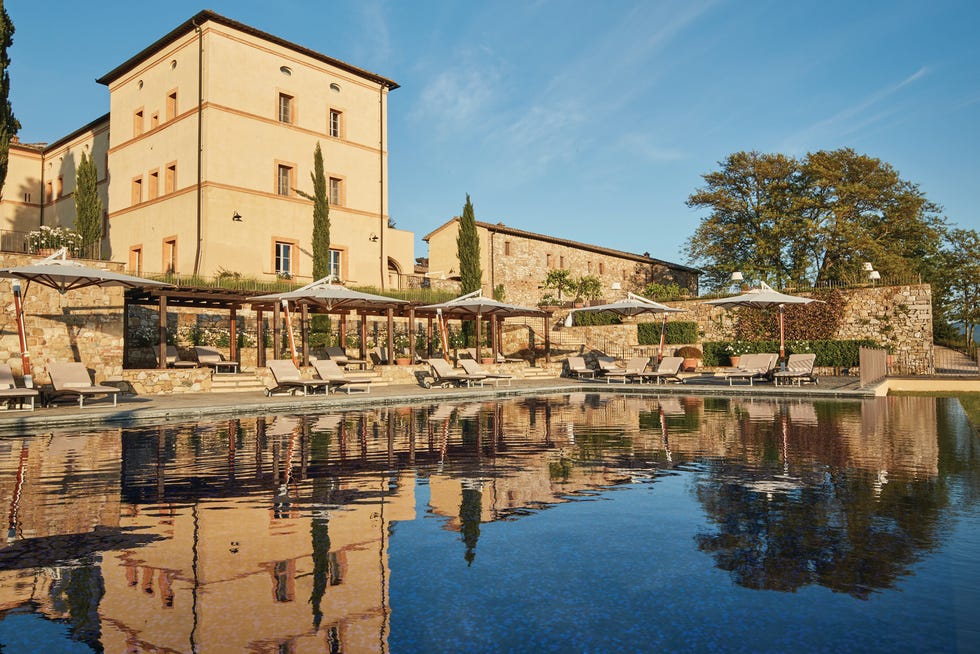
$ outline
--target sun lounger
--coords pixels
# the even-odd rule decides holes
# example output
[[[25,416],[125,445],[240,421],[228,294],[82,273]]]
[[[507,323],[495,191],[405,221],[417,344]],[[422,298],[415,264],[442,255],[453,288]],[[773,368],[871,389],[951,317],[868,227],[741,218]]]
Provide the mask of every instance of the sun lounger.
[[[728,380],[730,385],[734,385],[734,380],[747,380],[750,386],[756,379],[771,379],[779,355],[771,353],[744,354],[740,360],[739,366],[727,370],[722,373]]]
[[[343,371],[335,360],[331,359],[314,361],[313,365],[320,379],[329,382],[331,390],[343,390],[348,394],[354,391],[370,393],[373,376],[369,375],[348,374]]]
[[[198,363],[196,361],[184,360],[180,359],[179,353],[176,347],[172,345],[168,345],[166,349],[166,363],[168,368],[194,368],[198,367]]]
[[[603,376],[608,384],[614,381],[620,382],[624,384],[635,379],[639,379],[638,375],[643,372],[649,361],[649,357],[633,357],[628,360],[624,368],[611,368],[605,371]]]
[[[316,391],[319,387],[327,391],[331,382],[321,379],[308,379],[303,377],[298,367],[289,359],[269,360],[268,367],[273,376],[275,387],[266,390],[266,394],[270,395],[278,391],[289,391],[292,395],[299,389],[304,396]]]
[[[507,374],[490,372],[474,359],[464,359],[460,359],[460,365],[466,373],[475,376],[483,376],[488,381],[493,382],[495,386],[499,386],[501,382],[505,381],[509,387],[514,376]]]
[[[225,360],[222,354],[216,350],[212,348],[201,346],[196,346],[195,349],[198,360],[200,364],[213,369],[215,373],[237,373],[239,369],[239,362]]]
[[[330,360],[333,360],[337,365],[345,368],[350,365],[357,365],[363,368],[368,363],[367,360],[357,359],[353,359],[348,356],[343,348],[339,346],[330,346],[326,348],[326,353]]]
[[[48,364],[48,373],[51,379],[52,389],[48,397],[48,402],[63,396],[77,397],[80,409],[84,407],[84,398],[102,395],[112,396],[113,406],[117,406],[117,397],[120,389],[115,387],[93,384],[86,367],[81,362],[52,362]]]
[[[31,388],[20,388],[16,386],[15,380],[10,366],[6,364],[0,364],[0,402],[7,403],[9,408],[16,404],[22,410],[28,410],[33,411],[35,407],[35,398],[39,395],[38,390]],[[25,403],[29,404],[28,408],[25,408]]]
[[[779,385],[780,380],[793,384],[800,385],[805,381],[815,383],[819,383],[813,372],[816,356],[816,354],[809,353],[807,354],[790,354],[787,361],[786,369],[774,372],[773,377],[775,385]]]
[[[597,371],[587,366],[584,357],[580,356],[569,356],[566,361],[568,376],[580,379],[594,379]]]
[[[457,386],[468,386],[478,385],[482,386],[486,376],[484,375],[474,375],[452,368],[448,362],[443,359],[438,358],[426,359],[432,373],[433,381],[426,386],[431,388],[431,385],[437,385],[442,387]]]
[[[659,384],[669,381],[673,381],[683,383],[684,380],[679,376],[683,363],[683,357],[664,357],[658,365],[656,370],[639,372],[635,375],[641,383],[648,381]]]

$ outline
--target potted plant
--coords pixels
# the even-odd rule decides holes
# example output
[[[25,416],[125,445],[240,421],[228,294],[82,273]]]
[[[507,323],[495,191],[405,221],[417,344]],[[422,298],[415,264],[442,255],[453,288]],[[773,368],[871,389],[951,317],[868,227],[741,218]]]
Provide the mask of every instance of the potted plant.
[[[81,235],[69,228],[57,226],[53,227],[47,226],[42,226],[37,230],[29,232],[27,236],[27,245],[30,252],[35,254],[48,255],[52,254],[62,247],[66,247],[70,255],[81,245]]]
[[[725,350],[729,357],[732,366],[738,366],[742,355],[749,353],[749,345],[745,342],[738,340],[730,342],[725,346]]]
[[[675,351],[674,356],[682,357],[684,359],[683,364],[683,369],[686,371],[693,371],[699,366],[703,355],[701,350],[699,348],[692,346],[684,346]]]
[[[409,365],[411,361],[407,351],[409,340],[407,335],[403,333],[399,333],[395,335],[393,344],[396,352],[395,359],[396,365]]]

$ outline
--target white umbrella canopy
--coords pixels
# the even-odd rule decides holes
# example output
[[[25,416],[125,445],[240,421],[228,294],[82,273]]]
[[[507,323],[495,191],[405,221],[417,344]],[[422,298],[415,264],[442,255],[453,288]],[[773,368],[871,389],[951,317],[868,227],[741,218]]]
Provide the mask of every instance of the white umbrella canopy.
[[[705,304],[721,307],[726,309],[740,307],[746,307],[764,309],[778,306],[779,314],[780,348],[780,357],[785,357],[784,318],[784,307],[788,304],[806,304],[823,301],[810,298],[788,295],[774,290],[764,282],[760,282],[760,287],[752,289],[740,295],[704,301]]]
[[[126,288],[155,287],[168,287],[172,284],[124,274],[85,265],[77,261],[55,257],[64,256],[63,252],[30,264],[0,269],[0,277],[20,279],[29,283],[37,283],[54,289],[63,294],[69,291],[92,286],[118,286]]]
[[[684,312],[684,309],[671,307],[638,295],[628,292],[625,299],[613,303],[573,309],[566,318],[566,326],[571,326],[573,321],[573,313],[578,312],[611,312],[626,317],[647,314],[662,314],[661,335],[660,348],[658,354],[658,361],[662,361],[665,344],[665,331],[666,315],[669,313]]]
[[[325,278],[295,290],[282,293],[262,295],[250,299],[255,302],[279,302],[284,300],[302,304],[310,304],[319,306],[329,311],[348,309],[383,309],[391,306],[408,304],[407,300],[382,296],[358,291],[327,281],[331,278]]]

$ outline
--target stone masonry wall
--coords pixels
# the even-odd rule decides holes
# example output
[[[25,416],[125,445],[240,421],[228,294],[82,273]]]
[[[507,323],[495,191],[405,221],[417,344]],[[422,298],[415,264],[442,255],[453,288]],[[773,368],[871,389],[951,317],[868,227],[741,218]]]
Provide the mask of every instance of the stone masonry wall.
[[[38,283],[27,285],[22,281],[26,335],[35,386],[49,383],[47,364],[52,361],[81,361],[94,373],[97,383],[109,378],[118,378],[122,370],[123,348],[123,289],[116,287],[103,288],[93,287],[70,291],[63,295]],[[23,371],[11,279],[0,279],[0,296],[3,302],[3,311],[0,317],[0,362],[11,366],[18,384],[22,384]],[[12,267],[36,262],[37,256],[0,253],[0,267]],[[84,260],[85,265],[121,272],[122,264]]]

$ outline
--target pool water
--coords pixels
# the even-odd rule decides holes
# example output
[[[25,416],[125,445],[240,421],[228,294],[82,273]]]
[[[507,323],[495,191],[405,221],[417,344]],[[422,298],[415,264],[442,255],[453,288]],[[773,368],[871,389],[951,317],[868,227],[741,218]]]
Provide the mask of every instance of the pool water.
[[[8,517],[8,538],[0,543],[0,648],[4,652],[604,652],[613,651],[824,652],[980,652],[980,441],[955,400],[917,397],[811,401],[577,393],[458,404],[438,402],[327,414],[281,416],[0,438],[0,499]]]

